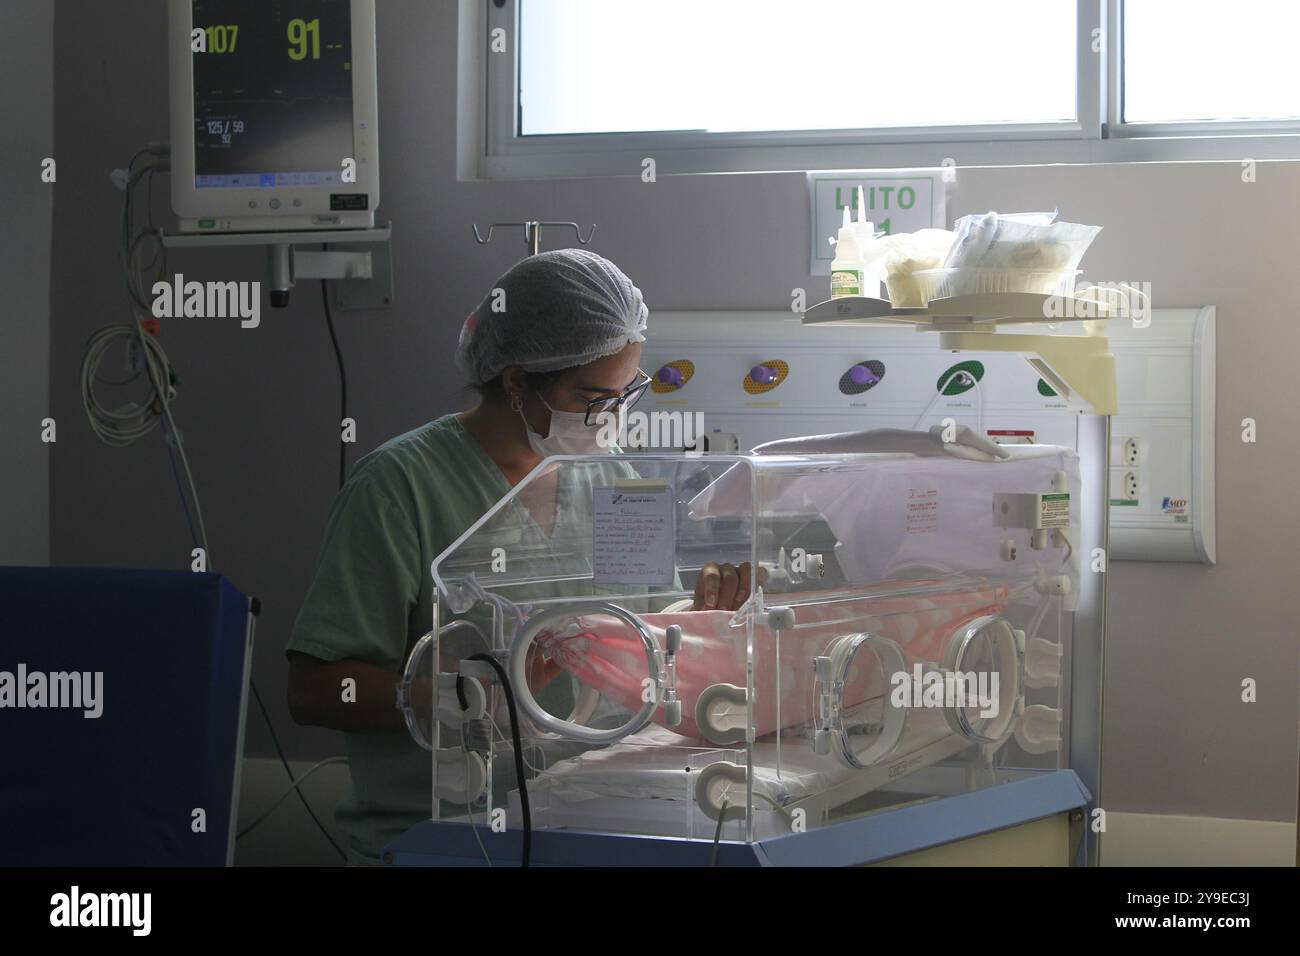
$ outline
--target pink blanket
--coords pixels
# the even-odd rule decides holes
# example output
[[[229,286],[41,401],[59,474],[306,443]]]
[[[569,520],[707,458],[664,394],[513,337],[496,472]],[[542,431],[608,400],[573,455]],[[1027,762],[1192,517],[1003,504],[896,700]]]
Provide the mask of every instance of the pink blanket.
[[[765,624],[755,627],[754,668],[756,734],[762,736],[778,729],[777,704],[780,700],[780,727],[792,727],[817,719],[812,659],[827,653],[836,640],[848,634],[869,633],[894,640],[903,652],[909,671],[915,663],[942,661],[951,636],[968,621],[982,615],[999,613],[1009,600],[1006,586],[967,584],[921,594],[871,596],[814,604],[798,604],[815,594],[772,596],[795,607],[796,628],[781,631],[778,663],[777,634]],[[570,625],[541,632],[535,641],[560,667],[629,710],[636,711],[642,704],[648,671],[640,641],[625,624],[607,615],[576,616]],[[684,633],[677,662],[678,694],[683,703],[683,722],[673,730],[691,737],[702,736],[695,720],[695,705],[700,693],[713,684],[746,685],[745,653],[746,627],[729,627],[732,611],[691,611],[642,615],[661,650],[665,645],[665,628],[678,624]],[[874,657],[860,654],[846,681],[845,704],[851,706],[888,693],[891,676],[870,665]],[[908,582],[937,588],[942,581]],[[661,724],[664,710],[658,708],[652,719]],[[897,591],[898,581],[887,586]]]

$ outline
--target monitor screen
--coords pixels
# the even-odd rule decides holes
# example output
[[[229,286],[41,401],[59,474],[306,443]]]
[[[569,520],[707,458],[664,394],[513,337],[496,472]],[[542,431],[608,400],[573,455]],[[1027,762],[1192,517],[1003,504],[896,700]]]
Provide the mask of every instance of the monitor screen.
[[[192,0],[193,26],[205,32],[208,53],[193,55],[194,103],[194,185],[198,189],[334,185],[342,183],[343,160],[354,156],[352,54],[350,0]]]

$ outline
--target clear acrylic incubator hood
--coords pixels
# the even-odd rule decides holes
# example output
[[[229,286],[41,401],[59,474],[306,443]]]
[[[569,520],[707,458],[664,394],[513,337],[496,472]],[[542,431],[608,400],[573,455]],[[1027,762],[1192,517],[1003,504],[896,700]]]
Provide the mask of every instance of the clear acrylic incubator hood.
[[[1067,765],[1071,620],[1079,588],[1080,474],[1074,450],[1027,444],[994,461],[905,454],[561,457],[548,459],[434,561],[433,629],[411,653],[400,695],[411,734],[433,753],[432,819],[479,819],[502,810],[513,827],[527,809],[532,829],[559,828],[692,839],[753,841],[974,790]],[[738,568],[740,598],[723,609],[693,610],[696,578],[708,564]]]

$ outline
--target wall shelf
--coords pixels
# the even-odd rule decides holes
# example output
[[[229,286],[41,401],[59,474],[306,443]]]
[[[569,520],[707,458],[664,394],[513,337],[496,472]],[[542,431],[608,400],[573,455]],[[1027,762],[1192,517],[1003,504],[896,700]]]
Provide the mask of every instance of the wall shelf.
[[[845,296],[820,302],[803,312],[802,323],[809,326],[915,327],[918,332],[939,333],[941,348],[952,350],[1019,353],[1061,396],[1079,396],[1098,415],[1114,415],[1117,409],[1114,361],[1102,324],[1116,313],[1115,305],[1089,298],[1027,293],[1000,293],[957,296],[931,300],[924,309],[895,309],[889,301],[872,297]],[[1062,323],[1082,321],[1086,335],[1060,334],[1050,330]],[[997,334],[1001,327],[1013,325],[1049,327],[1047,332]]]
[[[287,304],[289,292],[299,279],[329,279],[334,307],[342,311],[361,311],[389,307],[393,300],[393,285],[390,223],[371,228],[252,232],[162,233],[162,245],[169,249],[206,249],[244,247],[263,247],[267,250],[268,288],[271,304],[279,308]],[[329,247],[325,250],[315,249],[323,244]]]

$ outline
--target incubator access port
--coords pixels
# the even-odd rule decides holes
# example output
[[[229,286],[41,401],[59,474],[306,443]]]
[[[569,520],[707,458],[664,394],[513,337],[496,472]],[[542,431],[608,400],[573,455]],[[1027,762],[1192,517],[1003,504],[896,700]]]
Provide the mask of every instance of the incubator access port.
[[[1061,742],[1061,726],[1063,715],[1061,710],[1042,705],[1033,705],[1025,708],[1015,725],[1015,740],[1027,753],[1038,754],[1049,753],[1057,750]]]
[[[1027,641],[1025,659],[1025,678],[1026,686],[1032,688],[1059,687],[1064,649],[1062,645],[1040,638],[1034,638]]]
[[[748,710],[747,706],[748,696],[745,688],[719,682],[708,687],[698,697],[696,707],[696,723],[706,739],[715,744],[729,744],[743,742],[746,736]]]
[[[746,789],[746,773],[745,768],[726,761],[718,761],[707,766],[698,774],[695,789],[696,804],[712,819],[735,820],[745,817]]]
[[[895,705],[891,690],[898,680],[910,681],[905,655],[893,640],[860,632],[839,639],[827,655],[815,659],[814,669],[820,693],[818,707],[823,724],[814,740],[814,749],[819,753],[834,752],[841,763],[849,767],[862,768],[877,764],[893,751],[904,734],[907,710]]]

